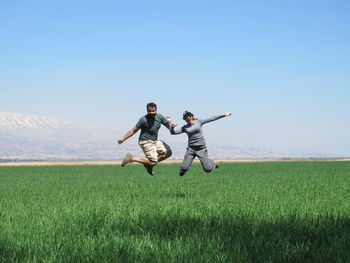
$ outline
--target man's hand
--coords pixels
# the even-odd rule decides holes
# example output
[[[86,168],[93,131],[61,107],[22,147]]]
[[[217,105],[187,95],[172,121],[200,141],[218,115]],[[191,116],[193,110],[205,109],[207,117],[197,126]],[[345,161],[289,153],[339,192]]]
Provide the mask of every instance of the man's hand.
[[[233,114],[231,112],[227,112],[223,115],[227,116],[231,116]]]
[[[173,128],[177,126],[179,124],[172,124],[171,127],[173,127]]]
[[[121,137],[123,138],[117,140],[118,144],[121,144],[126,140],[135,134],[139,129],[140,128],[135,127],[133,128],[124,135],[124,137]]]
[[[172,120],[172,116],[167,116],[165,117],[170,123]]]

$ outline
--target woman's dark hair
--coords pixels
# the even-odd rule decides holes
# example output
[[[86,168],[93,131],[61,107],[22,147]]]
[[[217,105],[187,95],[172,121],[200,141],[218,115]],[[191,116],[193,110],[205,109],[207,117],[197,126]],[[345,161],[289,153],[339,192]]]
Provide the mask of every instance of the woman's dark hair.
[[[189,117],[193,117],[193,114],[191,112],[185,111],[183,115],[183,120],[185,120]]]

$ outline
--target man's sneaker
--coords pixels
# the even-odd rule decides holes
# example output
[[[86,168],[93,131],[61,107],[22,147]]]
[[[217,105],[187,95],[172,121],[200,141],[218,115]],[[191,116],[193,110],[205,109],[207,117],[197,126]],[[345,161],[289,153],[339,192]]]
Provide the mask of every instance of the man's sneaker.
[[[129,153],[124,157],[124,158],[122,162],[121,166],[125,166],[126,164],[131,163],[133,159],[133,155]]]
[[[144,166],[149,174],[152,175],[154,175],[153,170],[153,166],[152,166],[145,164],[144,165]]]

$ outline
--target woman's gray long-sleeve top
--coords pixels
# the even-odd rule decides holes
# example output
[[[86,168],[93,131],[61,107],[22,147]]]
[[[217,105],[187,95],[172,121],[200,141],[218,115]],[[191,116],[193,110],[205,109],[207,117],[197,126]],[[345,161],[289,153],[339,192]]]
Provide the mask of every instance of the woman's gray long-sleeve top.
[[[181,134],[182,133],[186,133],[188,136],[188,146],[190,147],[195,146],[193,147],[200,146],[204,146],[206,145],[204,137],[202,131],[202,125],[219,119],[225,117],[224,113],[223,115],[214,116],[210,118],[204,119],[198,119],[193,125],[187,124],[176,130],[173,126],[170,130],[170,133],[173,135]]]

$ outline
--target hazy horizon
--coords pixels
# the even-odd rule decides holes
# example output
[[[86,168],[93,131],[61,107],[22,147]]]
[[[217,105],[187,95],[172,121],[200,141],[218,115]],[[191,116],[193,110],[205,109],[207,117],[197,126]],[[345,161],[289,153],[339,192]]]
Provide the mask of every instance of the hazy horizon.
[[[341,0],[329,1],[189,1],[166,2],[162,1],[140,1],[126,2],[104,1],[95,2],[59,0],[47,1],[38,0],[29,2],[4,1],[0,2],[0,60],[1,112],[48,116],[79,125],[116,130],[116,137],[122,137],[146,113],[145,106],[150,101],[156,102],[160,113],[172,116],[179,125],[183,124],[181,117],[185,110],[191,111],[199,118],[205,118],[231,111],[233,116],[205,125],[204,132],[207,142],[222,144],[227,143],[243,147],[259,147],[326,153],[336,156],[350,156],[350,36],[347,32],[350,26],[350,2]],[[163,129],[161,136],[168,137]]]

